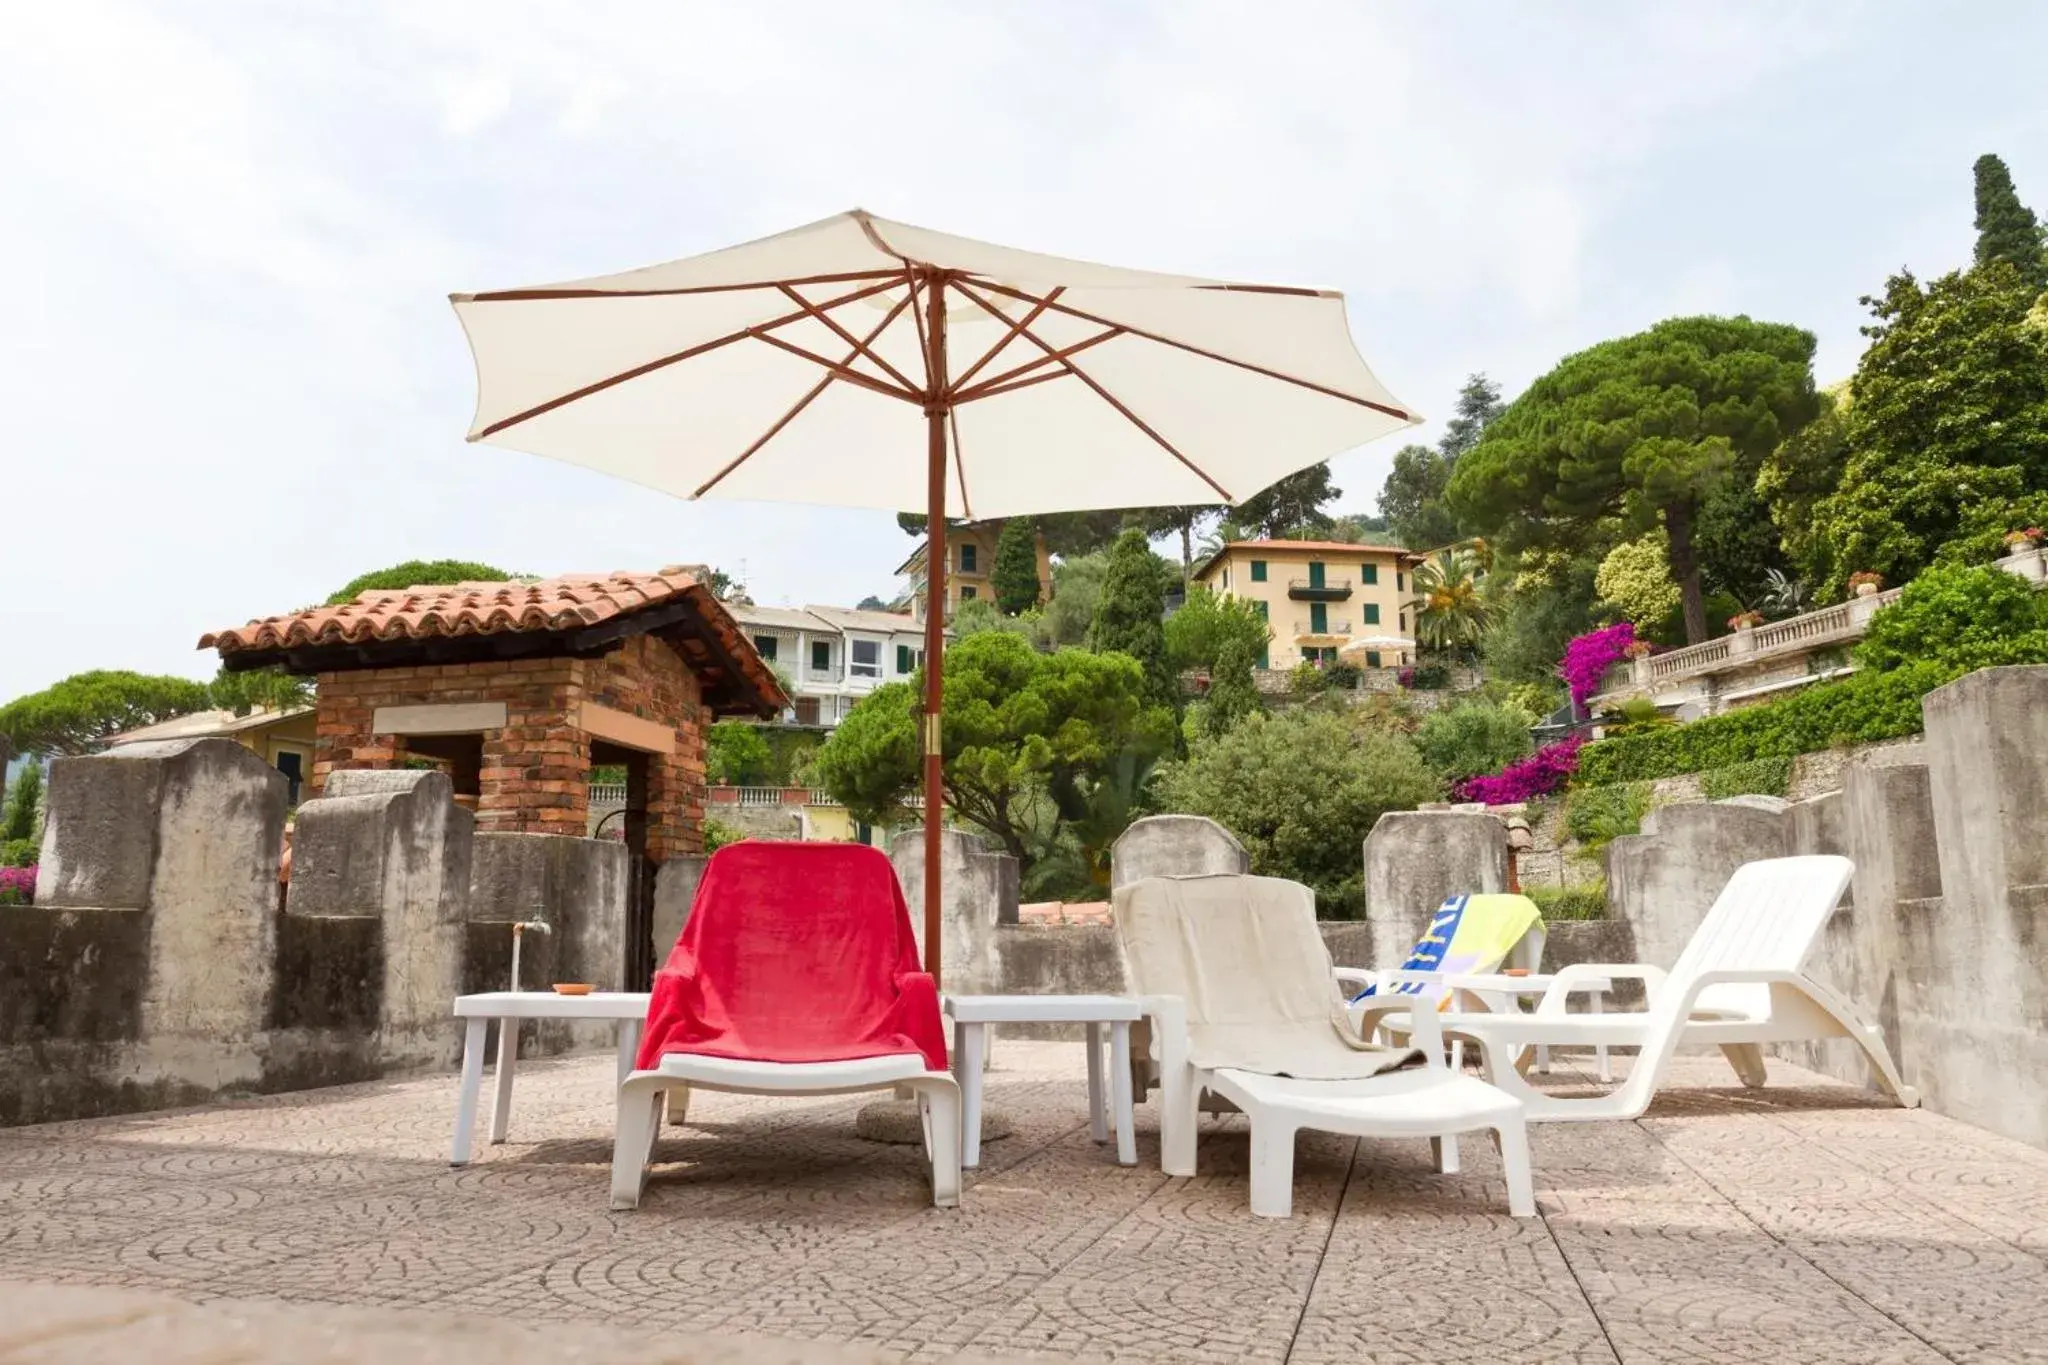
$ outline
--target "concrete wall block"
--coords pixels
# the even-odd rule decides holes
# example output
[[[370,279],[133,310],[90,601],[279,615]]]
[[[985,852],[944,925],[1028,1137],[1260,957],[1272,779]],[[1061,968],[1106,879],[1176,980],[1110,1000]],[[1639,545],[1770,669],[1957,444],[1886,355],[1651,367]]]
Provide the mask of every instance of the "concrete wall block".
[[[1606,849],[1610,916],[1630,925],[1641,961],[1668,968],[1675,962],[1736,867],[1753,860],[1782,856],[1787,852],[1789,820],[1784,810],[1733,802],[1715,802],[1657,808],[1643,818],[1641,834],[1614,839]]]
[[[1214,820],[1194,815],[1153,815],[1134,821],[1118,838],[1112,848],[1111,888],[1115,889],[1149,876],[1240,874],[1250,871],[1248,854],[1234,834]]]
[[[552,926],[547,936],[534,935],[522,951],[522,987],[543,989],[555,981],[589,982],[606,991],[624,987],[629,850],[621,843],[557,835],[518,833],[482,833],[475,836],[472,879],[467,898],[472,922],[509,922],[539,918]],[[537,1031],[544,1051],[608,1044],[615,1032],[608,1023],[546,1026]],[[525,951],[545,941],[551,950],[546,961]]]
[[[449,1010],[462,981],[462,926],[467,916],[475,831],[474,814],[455,803],[449,778],[437,770],[398,769],[378,771],[343,770],[330,774],[323,797],[302,804],[295,826],[293,874],[286,910],[287,915],[376,918],[381,922],[383,967],[378,1055],[389,1066],[452,1064],[459,1049],[459,1037]]]
[[[1368,924],[1372,926],[1373,959],[1361,966],[1398,966],[1406,957],[1442,901],[1451,894],[1498,893],[1508,889],[1509,861],[1506,824],[1496,816],[1480,812],[1417,811],[1383,813],[1363,844]]]
[[[41,906],[128,909],[146,909],[155,865],[164,761],[116,760],[111,756],[58,758],[51,763],[45,797],[45,824],[37,878],[36,903]]]
[[[998,926],[1018,924],[1019,869],[1015,857],[996,851],[981,837],[950,828],[942,832],[941,871],[943,892],[941,949],[944,990],[972,994],[1036,989],[1026,984],[1005,988]],[[924,863],[923,830],[909,830],[891,839],[889,855],[903,889],[921,952],[924,940]]]
[[[653,959],[658,969],[678,940],[687,920],[708,861],[708,857],[693,855],[674,855],[662,864],[657,871],[652,918]],[[922,912],[918,906],[913,913]]]

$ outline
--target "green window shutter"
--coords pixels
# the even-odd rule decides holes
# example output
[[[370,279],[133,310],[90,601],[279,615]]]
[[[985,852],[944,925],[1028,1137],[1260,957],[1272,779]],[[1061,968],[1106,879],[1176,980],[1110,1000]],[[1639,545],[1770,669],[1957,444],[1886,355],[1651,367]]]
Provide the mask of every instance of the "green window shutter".
[[[1270,669],[1270,644],[1260,646],[1257,665],[1261,669]]]
[[[1380,609],[1378,604],[1364,604],[1364,623],[1369,624],[1380,624]]]
[[[1326,586],[1325,579],[1325,564],[1320,561],[1311,561],[1308,567],[1308,587],[1313,588],[1322,588]]]
[[[1366,657],[1367,666],[1375,669],[1381,667],[1381,655],[1376,651],[1368,651]]]
[[[1310,620],[1311,632],[1317,634],[1322,634],[1328,632],[1327,605],[1319,602],[1311,605],[1311,616]]]
[[[1362,583],[1366,585],[1374,585],[1378,583],[1377,571],[1378,565],[1369,563],[1362,566]]]
[[[1262,582],[1267,581],[1267,562],[1262,560],[1252,560],[1250,564],[1250,576],[1252,582]]]
[[[913,669],[910,646],[899,644],[896,648],[896,671],[900,674],[909,674]]]
[[[1264,621],[1269,619],[1269,604],[1263,600],[1257,600],[1255,602],[1258,618]]]

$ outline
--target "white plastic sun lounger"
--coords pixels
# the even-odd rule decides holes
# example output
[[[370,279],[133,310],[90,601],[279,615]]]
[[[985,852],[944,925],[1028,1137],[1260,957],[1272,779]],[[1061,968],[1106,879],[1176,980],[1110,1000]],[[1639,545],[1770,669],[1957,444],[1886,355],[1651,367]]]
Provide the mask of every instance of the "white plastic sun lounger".
[[[1160,1071],[1162,1169],[1171,1176],[1196,1174],[1199,1102],[1207,1090],[1242,1109],[1251,1126],[1250,1207],[1255,1216],[1285,1217],[1291,1214],[1295,1136],[1303,1128],[1355,1136],[1428,1138],[1441,1171],[1457,1171],[1457,1134],[1489,1128],[1498,1134],[1510,1210],[1517,1218],[1535,1215],[1526,1131],[1519,1102],[1498,1088],[1448,1069],[1434,1009],[1416,1010],[1411,1024],[1423,1065],[1411,1066],[1416,1049],[1374,1048],[1352,1032],[1314,916],[1313,893],[1297,884],[1273,878],[1226,876],[1142,879],[1114,892],[1114,916],[1132,985],[1151,1023]]]
[[[1806,975],[1802,967],[1854,872],[1851,860],[1830,854],[1759,860],[1737,868],[1669,973],[1647,964],[1578,963],[1561,969],[1533,1014],[1454,1013],[1441,1016],[1444,1030],[1480,1043],[1489,1080],[1521,1100],[1531,1121],[1630,1119],[1645,1112],[1679,1045],[1719,1045],[1743,1084],[1757,1088],[1765,1083],[1763,1045],[1846,1036],[1861,1046],[1880,1086],[1906,1108],[1918,1105],[1917,1091],[1904,1084],[1880,1032],[1835,992]],[[1529,1085],[1516,1065],[1534,1045],[1591,1047],[1599,1044],[1640,1049],[1626,1080],[1611,1092],[1593,1098],[1546,1094]],[[1647,994],[1644,1010],[1632,1013],[1566,1014],[1568,996],[1591,980],[1640,978]]]

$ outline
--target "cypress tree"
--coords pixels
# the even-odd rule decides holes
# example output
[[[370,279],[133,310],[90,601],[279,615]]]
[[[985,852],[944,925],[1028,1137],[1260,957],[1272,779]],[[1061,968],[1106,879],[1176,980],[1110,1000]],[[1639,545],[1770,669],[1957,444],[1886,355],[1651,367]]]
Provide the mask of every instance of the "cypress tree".
[[[1133,528],[1122,533],[1111,551],[1088,640],[1091,650],[1121,652],[1137,659],[1143,667],[1154,698],[1171,706],[1177,702],[1177,686],[1167,662],[1163,618],[1166,578],[1161,561],[1152,552],[1143,533]]]
[[[1005,614],[1014,616],[1037,604],[1042,594],[1042,585],[1038,577],[1036,523],[1029,517],[1012,517],[1006,521],[998,539],[990,577],[998,608]]]
[[[2034,213],[2019,200],[2008,167],[1996,154],[1985,154],[1974,165],[1975,199],[1975,226],[1978,232],[1974,260],[1980,266],[1994,259],[2010,262],[2035,290],[2048,289],[2048,242],[2044,238],[2044,229]]]

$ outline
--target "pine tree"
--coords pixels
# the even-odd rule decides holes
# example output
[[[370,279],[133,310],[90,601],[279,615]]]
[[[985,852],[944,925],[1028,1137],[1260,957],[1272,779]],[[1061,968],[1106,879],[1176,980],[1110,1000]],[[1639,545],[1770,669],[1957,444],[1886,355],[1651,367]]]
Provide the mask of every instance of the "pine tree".
[[[1036,605],[1042,596],[1043,588],[1038,576],[1036,524],[1031,517],[1011,517],[1005,523],[996,544],[991,580],[998,607],[1004,614],[1014,616]]]
[[[2010,262],[2036,291],[2048,288],[2048,240],[2036,215],[2020,201],[2007,166],[1996,154],[1984,154],[1974,164],[1976,245],[1975,262],[1980,266],[1994,259]]]
[[[1089,648],[1098,652],[1116,651],[1136,658],[1143,668],[1155,700],[1171,704],[1177,700],[1177,687],[1168,665],[1163,622],[1164,592],[1169,571],[1150,549],[1143,531],[1132,529],[1122,533],[1113,547],[1088,638]]]

